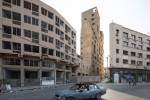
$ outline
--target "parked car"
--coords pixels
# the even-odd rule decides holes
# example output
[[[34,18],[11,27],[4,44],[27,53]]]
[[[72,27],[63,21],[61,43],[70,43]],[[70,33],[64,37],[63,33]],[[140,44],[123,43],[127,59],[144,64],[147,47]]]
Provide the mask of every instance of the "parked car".
[[[97,84],[89,83],[78,83],[80,84],[76,84],[69,88],[70,89],[63,90],[57,93],[56,94],[55,96],[56,100],[81,100],[92,99],[101,100],[101,96],[105,94],[106,94],[106,89],[104,87],[96,85]]]

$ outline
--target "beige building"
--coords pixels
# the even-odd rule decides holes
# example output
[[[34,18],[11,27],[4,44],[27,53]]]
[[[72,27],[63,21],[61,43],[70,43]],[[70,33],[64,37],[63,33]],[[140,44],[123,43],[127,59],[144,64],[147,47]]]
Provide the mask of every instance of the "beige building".
[[[103,72],[104,74],[103,63],[103,34],[100,30],[100,17],[98,12],[97,7],[95,7],[93,8],[88,10],[82,13],[82,20],[81,37],[81,56],[83,57],[83,61],[85,64],[91,66],[88,69],[88,75],[100,75],[101,79],[102,79],[104,75]]]
[[[150,36],[133,30],[125,27],[121,25],[119,25],[115,23],[111,23],[110,26],[110,75],[113,79],[113,75],[116,73],[118,73],[120,78],[120,82],[126,82],[126,79],[128,75],[131,75],[136,78],[137,81],[150,81]]]
[[[55,83],[62,83],[67,80],[73,75],[75,75],[78,64],[76,60],[76,32],[72,26],[66,21],[64,17],[53,8],[47,5],[39,0],[0,0],[0,39],[0,79],[6,80],[10,82],[12,86],[20,86],[35,85],[40,84],[42,79],[50,80],[54,80]]]

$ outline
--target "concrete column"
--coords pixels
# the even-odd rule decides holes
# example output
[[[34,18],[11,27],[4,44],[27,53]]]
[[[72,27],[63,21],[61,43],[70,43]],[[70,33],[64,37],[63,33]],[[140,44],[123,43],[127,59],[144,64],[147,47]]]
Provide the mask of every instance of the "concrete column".
[[[42,60],[40,60],[39,65],[40,68],[38,72],[38,78],[40,82],[40,86],[42,83]]]
[[[25,83],[24,84],[25,78],[25,72],[23,63],[23,59],[21,59],[21,66],[20,73],[21,83],[21,87],[23,87]]]
[[[3,76],[2,67],[0,65],[0,80],[4,79],[3,78]]]
[[[42,69],[40,68],[38,72],[38,78],[40,82],[40,86],[42,82]]]
[[[0,80],[4,79],[3,78],[3,74],[2,67],[2,58],[0,58]]]
[[[54,84],[56,84],[56,73],[57,75],[56,70],[56,64],[54,64]]]

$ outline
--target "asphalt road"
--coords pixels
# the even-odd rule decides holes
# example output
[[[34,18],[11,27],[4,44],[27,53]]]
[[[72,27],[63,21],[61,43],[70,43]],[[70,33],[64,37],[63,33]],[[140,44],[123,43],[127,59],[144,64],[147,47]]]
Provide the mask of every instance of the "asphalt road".
[[[110,84],[108,85],[102,85],[107,88],[108,88],[107,90],[107,94],[103,96],[102,95],[102,100],[150,100],[150,85],[139,85],[134,87],[126,85],[114,85]],[[56,92],[68,87],[68,85],[64,86],[58,87],[53,87],[37,89],[31,90],[19,91],[10,93],[2,94],[0,96],[0,100],[55,100],[54,97],[55,92]]]

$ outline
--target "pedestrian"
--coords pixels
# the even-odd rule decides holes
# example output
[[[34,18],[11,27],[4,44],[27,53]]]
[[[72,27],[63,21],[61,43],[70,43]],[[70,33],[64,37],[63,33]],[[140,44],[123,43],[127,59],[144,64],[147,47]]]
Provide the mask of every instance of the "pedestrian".
[[[137,79],[133,78],[133,86],[136,86],[136,80]]]

